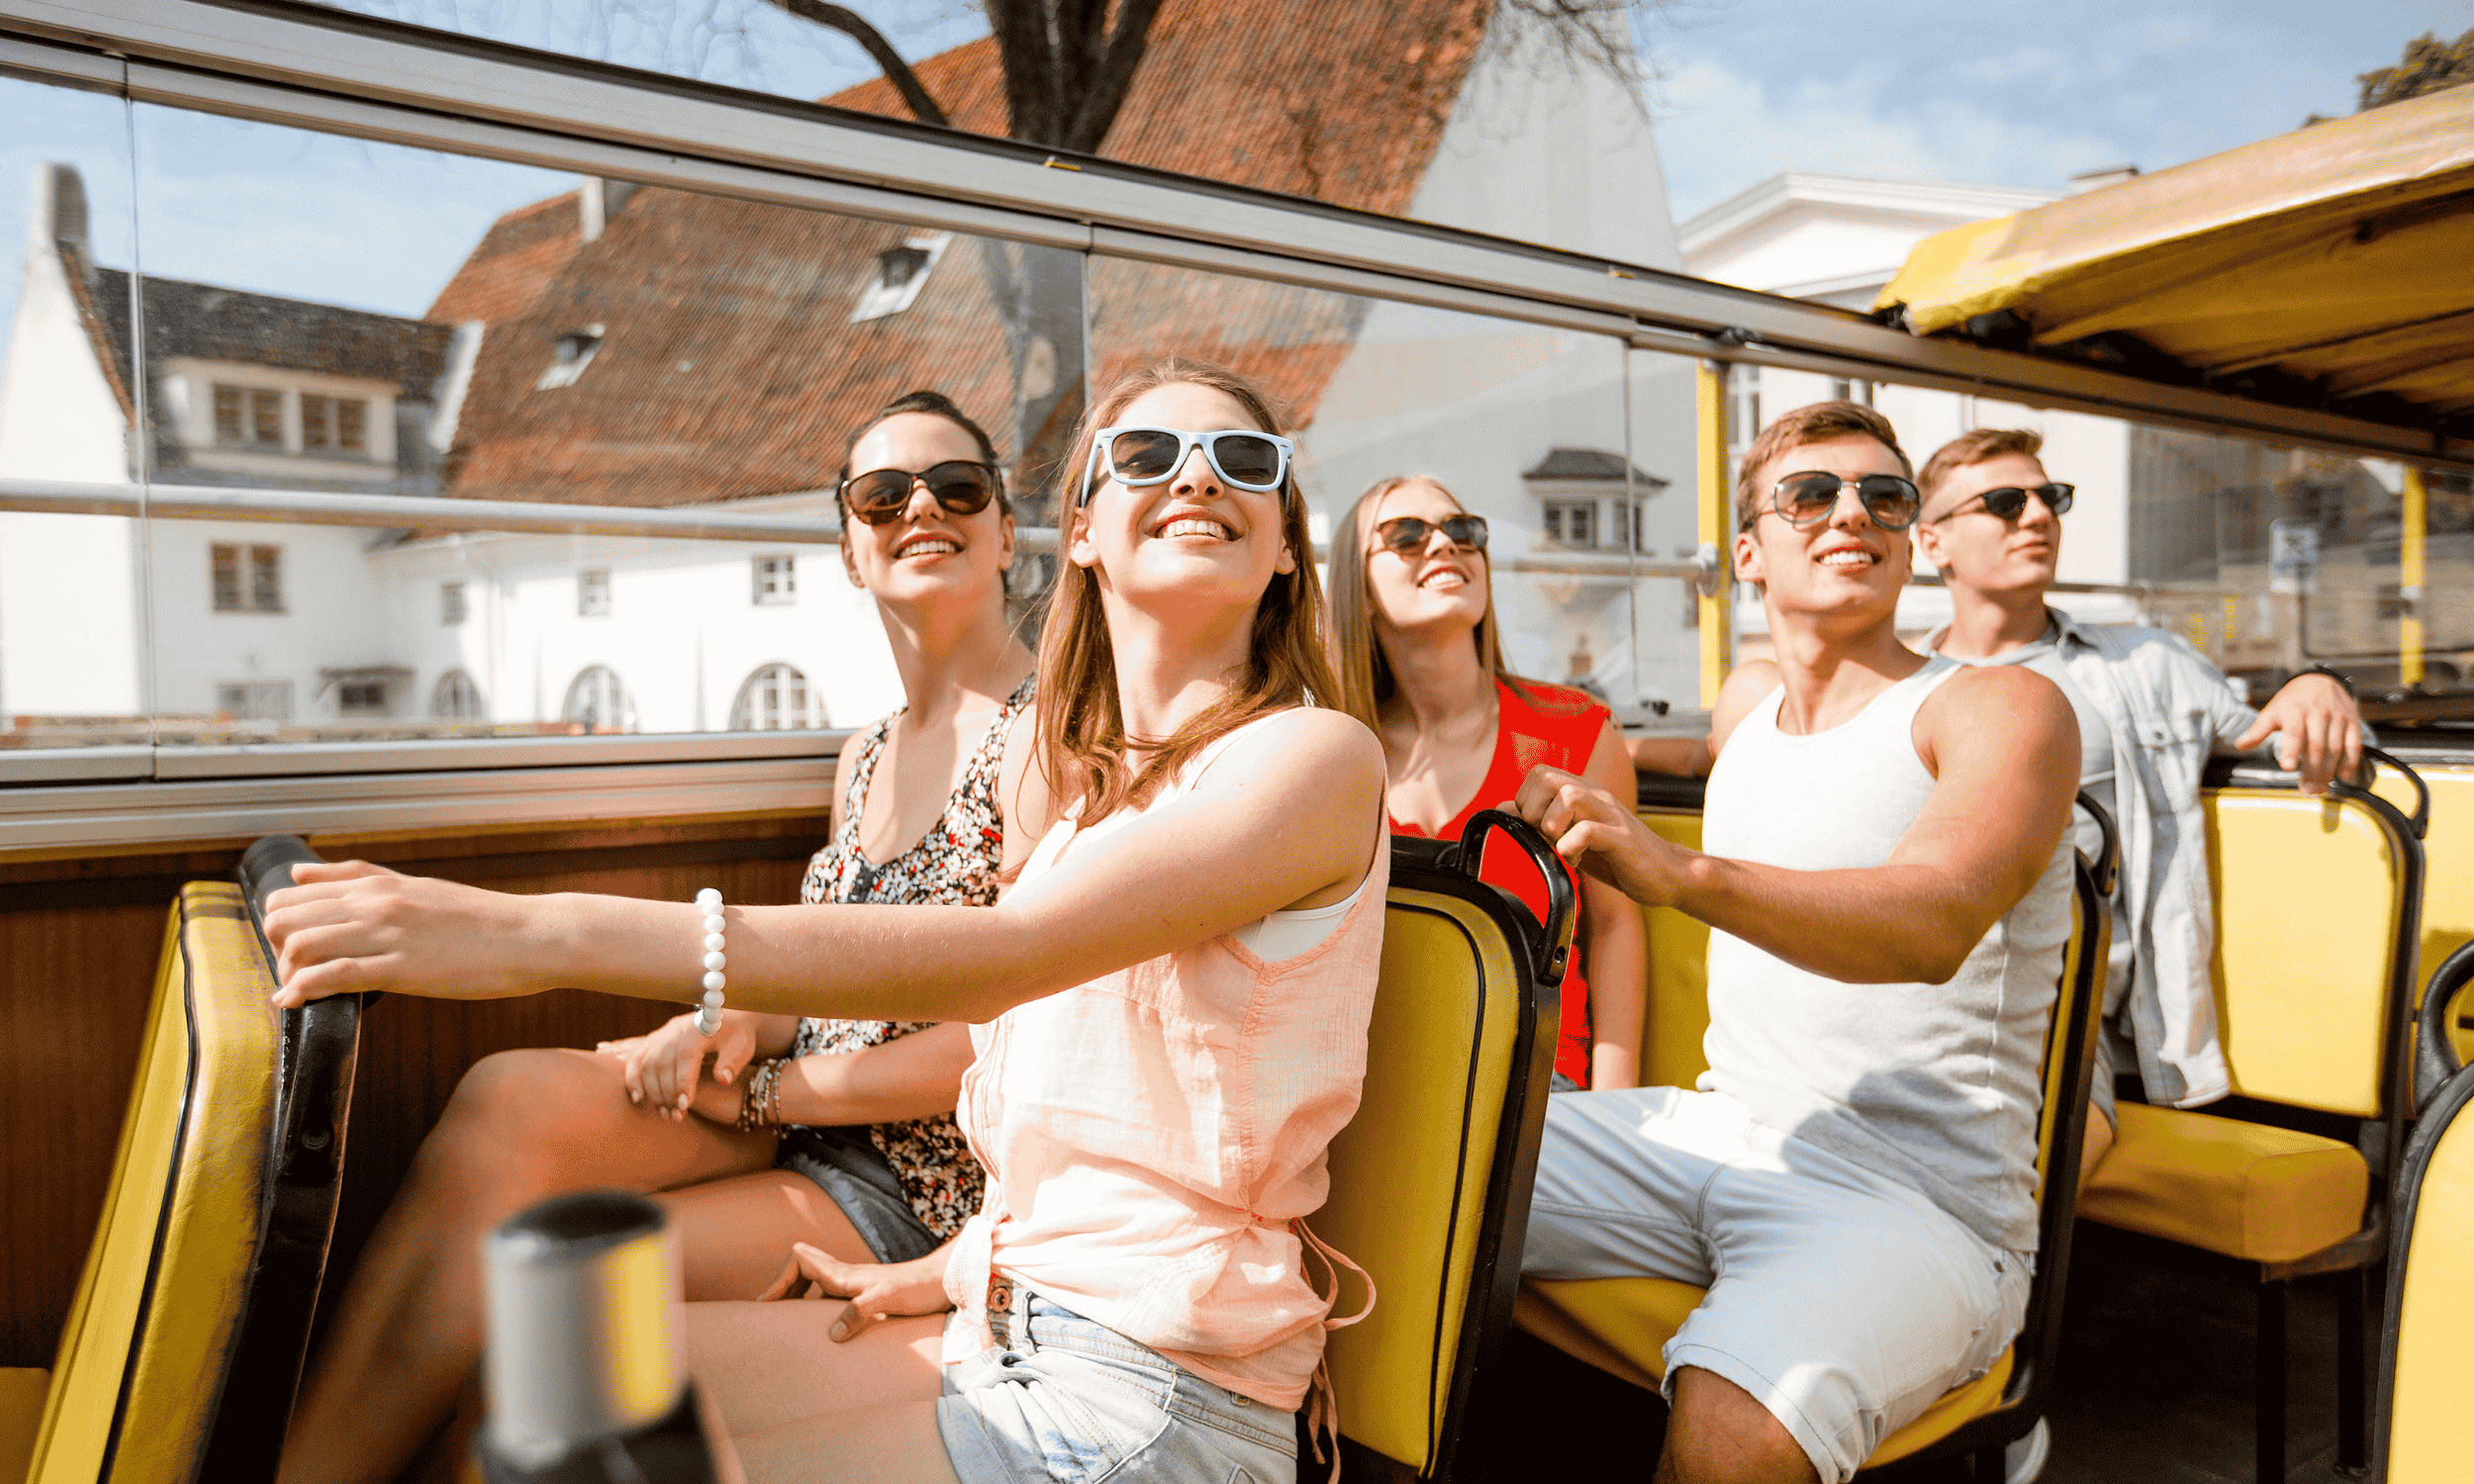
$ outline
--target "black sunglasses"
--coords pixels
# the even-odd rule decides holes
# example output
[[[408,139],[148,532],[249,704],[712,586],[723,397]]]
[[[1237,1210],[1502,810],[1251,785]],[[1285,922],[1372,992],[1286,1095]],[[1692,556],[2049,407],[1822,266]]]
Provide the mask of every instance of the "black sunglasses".
[[[2034,496],[2042,500],[2055,516],[2066,513],[2072,507],[2075,487],[2065,483],[2048,483],[2042,486],[2030,488],[2004,487],[1986,491],[1973,498],[1989,512],[2006,521],[2014,521],[2024,512],[2029,497]],[[1932,522],[1938,524],[1963,511],[1969,502],[1960,505]]]
[[[1825,471],[1798,471],[1782,477],[1773,487],[1772,509],[1794,527],[1805,528],[1827,519],[1838,506],[1841,489],[1853,487],[1872,522],[1886,530],[1903,530],[1914,522],[1921,509],[1921,494],[1913,481],[1898,475],[1874,474],[1851,481]],[[1759,519],[1758,513],[1744,524],[1747,529]]]
[[[919,472],[891,469],[874,470],[844,480],[839,491],[847,515],[875,526],[899,521],[910,504],[914,484],[924,484],[939,506],[950,514],[967,515],[984,510],[1000,492],[1000,480],[996,467],[985,463],[959,460],[939,463]]]
[[[1486,551],[1489,527],[1482,516],[1463,512],[1434,523],[1420,517],[1403,515],[1382,521],[1374,527],[1374,534],[1384,549],[1406,556],[1424,550],[1435,530],[1440,529],[1455,546],[1481,553]]]

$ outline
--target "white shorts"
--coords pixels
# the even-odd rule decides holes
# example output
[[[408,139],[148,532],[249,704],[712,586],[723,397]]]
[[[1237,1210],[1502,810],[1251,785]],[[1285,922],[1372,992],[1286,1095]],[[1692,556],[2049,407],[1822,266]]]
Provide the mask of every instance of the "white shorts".
[[[1671,1402],[1676,1371],[1694,1365],[1722,1376],[1760,1400],[1802,1446],[1824,1484],[1847,1480],[1893,1431],[1918,1416],[1947,1390],[1985,1373],[2022,1327],[2034,1257],[1992,1247],[1920,1193],[1816,1147],[1754,1123],[1741,1103],[1726,1095],[1668,1087],[1569,1094],[1550,1099],[1523,1262],[1523,1276],[1554,1281],[1651,1275],[1707,1286],[1709,1294],[1665,1347],[1665,1391]]]

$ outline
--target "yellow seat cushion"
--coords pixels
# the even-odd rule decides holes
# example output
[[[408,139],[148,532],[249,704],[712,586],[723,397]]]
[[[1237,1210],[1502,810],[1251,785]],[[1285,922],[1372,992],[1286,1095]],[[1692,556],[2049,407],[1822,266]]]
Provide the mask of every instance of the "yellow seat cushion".
[[[1634,1382],[1664,1378],[1663,1348],[1707,1292],[1701,1287],[1674,1280],[1643,1277],[1552,1282],[1531,1280],[1525,1294],[1544,1303],[1522,1308],[1529,1327],[1558,1347]],[[2015,1351],[2008,1346],[1986,1374],[1947,1391],[1922,1414],[1888,1436],[1867,1461],[1867,1466],[1884,1465],[1919,1451],[1999,1405],[2012,1373]]]
[[[0,1484],[15,1484],[26,1477],[37,1441],[48,1388],[49,1371],[40,1368],[0,1368]]]
[[[2332,1245],[2359,1230],[2368,1189],[2368,1168],[2354,1148],[2331,1139],[2198,1112],[2124,1102],[2115,1143],[2078,1198],[2078,1214],[2103,1224],[2165,1239],[2235,1258],[2274,1262],[2298,1258]]]

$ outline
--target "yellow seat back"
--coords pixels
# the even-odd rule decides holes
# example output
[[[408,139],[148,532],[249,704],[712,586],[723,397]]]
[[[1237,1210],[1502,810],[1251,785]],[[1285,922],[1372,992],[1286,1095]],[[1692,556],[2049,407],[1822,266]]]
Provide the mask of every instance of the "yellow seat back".
[[[2405,1153],[2398,1184],[2372,1433],[2371,1478],[2406,1484],[2474,1480],[2474,1453],[2468,1450],[2464,1400],[2474,1381],[2474,1069],[2458,1072],[2426,1107]]]
[[[2236,1093],[2363,1119],[2380,1117],[2387,1106],[2402,992],[2410,991],[2412,919],[2420,894],[2416,848],[2392,810],[2359,797],[2309,798],[2287,788],[2235,787],[2207,789],[2203,796],[2217,923],[2214,969],[2220,1035]]]
[[[1646,965],[1648,977],[1640,1065],[1640,1085],[1692,1087],[1707,1067],[1703,1045],[1709,1022],[1706,962],[1710,929],[1705,924],[1671,907],[1642,908],[1647,940]],[[1700,850],[1703,824],[1699,810],[1667,805],[1651,805],[1638,811],[1643,822],[1666,841],[1689,849]]]
[[[2474,761],[2458,750],[2452,763],[2430,755],[2405,758],[2428,788],[2430,815],[2423,843],[2426,870],[2420,937],[2419,972],[2425,983],[2450,954],[2474,939]],[[2445,1008],[2445,1020],[2459,1063],[2474,1062],[2473,994],[2461,994],[2459,1005]],[[2395,770],[2383,768],[2372,790],[2402,811],[2411,812],[2417,801],[2413,784]]]
[[[268,1001],[275,987],[238,886],[208,881],[184,887],[171,913],[156,988],[113,1179],[61,1342],[28,1479],[31,1484],[184,1484],[200,1474],[257,1255],[275,1127],[275,1071],[280,1020]]]
[[[1364,1267],[1380,1295],[1371,1317],[1330,1335],[1328,1357],[1345,1436],[1428,1478],[1448,1472],[1462,1407],[1481,1350],[1498,1342],[1509,1321],[1553,1057],[1558,995],[1533,984],[1530,955],[1518,940],[1527,916],[1509,897],[1453,874],[1407,866],[1396,858],[1387,907],[1380,981],[1370,1030],[1368,1069],[1360,1112],[1330,1147],[1331,1198],[1310,1220],[1316,1235]]]

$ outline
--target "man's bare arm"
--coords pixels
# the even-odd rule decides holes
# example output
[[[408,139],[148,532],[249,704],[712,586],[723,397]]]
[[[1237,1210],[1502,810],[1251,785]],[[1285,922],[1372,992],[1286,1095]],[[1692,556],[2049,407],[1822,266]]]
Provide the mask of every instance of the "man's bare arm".
[[[1727,859],[1674,847],[1641,825],[1631,808],[1570,774],[1540,767],[1525,782],[1515,807],[1584,870],[1649,905],[1670,905],[1808,971],[1847,982],[1942,982],[1951,977],[1987,931],[2035,885],[2062,835],[2076,789],[2079,737],[2070,707],[2051,683],[2018,667],[1992,667],[1955,677],[1929,698],[1915,725],[1920,755],[1938,780],[1934,794],[1883,867],[1808,873]]]

